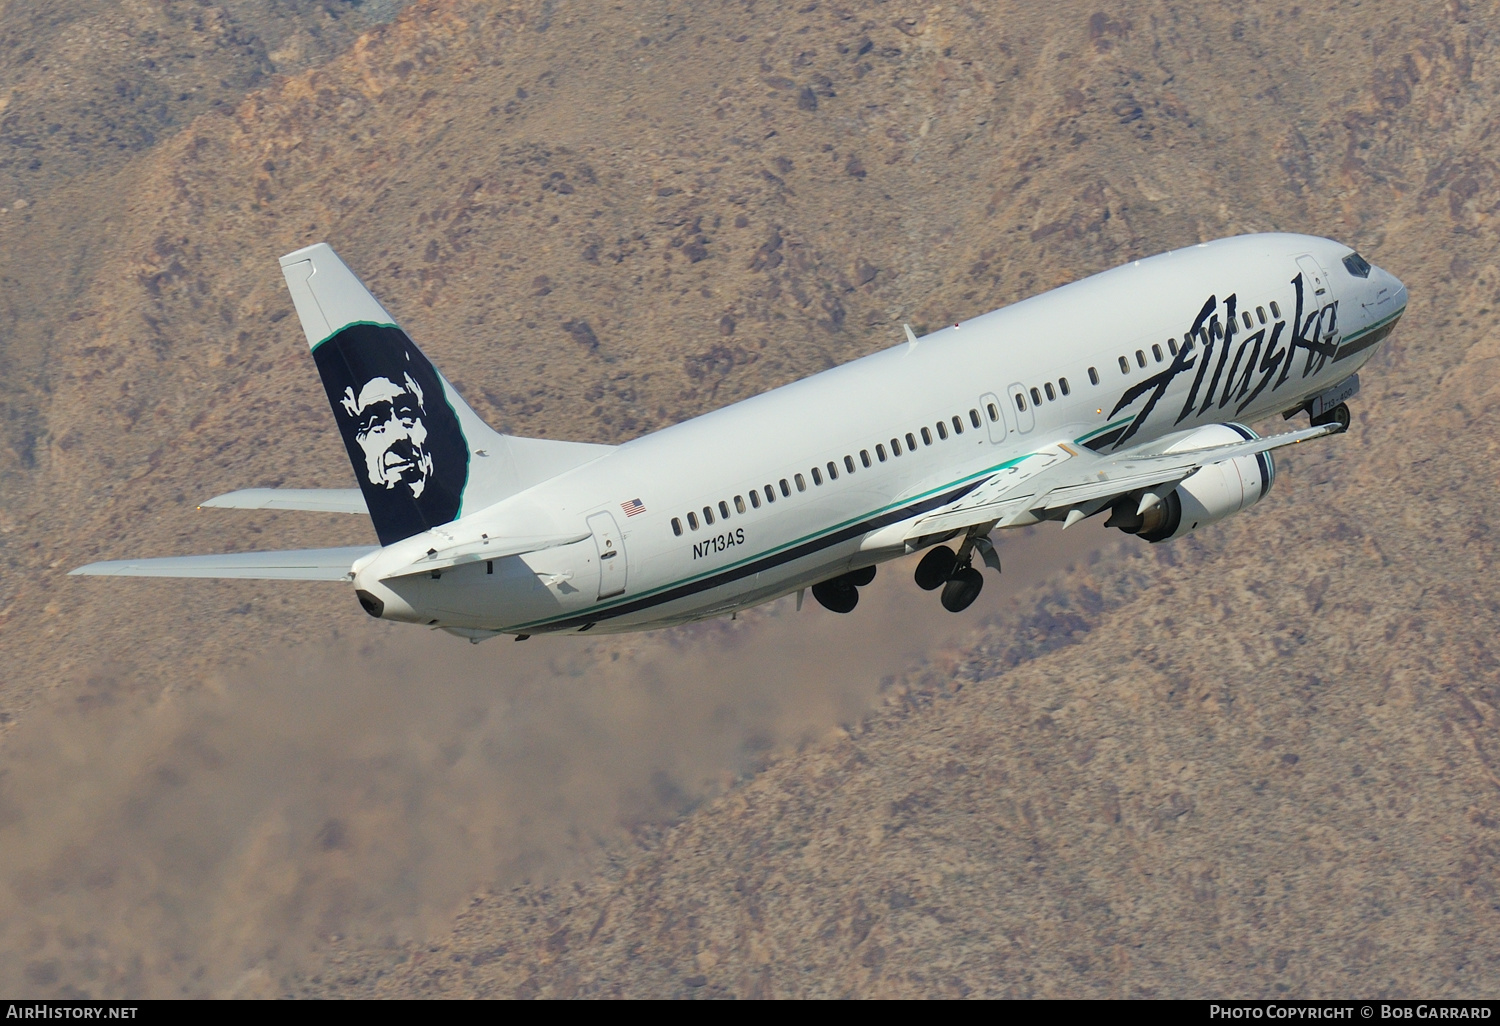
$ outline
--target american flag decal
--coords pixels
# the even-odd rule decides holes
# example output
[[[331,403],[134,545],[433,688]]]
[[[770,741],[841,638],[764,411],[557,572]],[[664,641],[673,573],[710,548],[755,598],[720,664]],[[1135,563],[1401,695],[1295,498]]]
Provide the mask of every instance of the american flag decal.
[[[635,516],[646,511],[646,507],[640,499],[637,498],[620,504],[627,517]]]

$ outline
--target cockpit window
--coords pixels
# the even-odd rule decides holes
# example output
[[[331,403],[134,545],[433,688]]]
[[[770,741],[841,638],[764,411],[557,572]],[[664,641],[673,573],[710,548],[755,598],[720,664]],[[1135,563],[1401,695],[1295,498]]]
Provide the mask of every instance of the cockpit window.
[[[1371,268],[1371,264],[1356,252],[1350,254],[1343,258],[1343,264],[1351,275],[1361,278],[1368,278]]]

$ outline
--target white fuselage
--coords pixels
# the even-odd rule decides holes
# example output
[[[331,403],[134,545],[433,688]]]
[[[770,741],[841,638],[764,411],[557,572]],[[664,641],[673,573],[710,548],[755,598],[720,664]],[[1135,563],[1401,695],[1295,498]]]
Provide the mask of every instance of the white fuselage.
[[[1403,285],[1378,267],[1357,278],[1340,262],[1350,248],[1327,239],[1268,233],[1203,244],[1124,265],[623,444],[604,457],[439,528],[385,548],[356,567],[356,586],[380,597],[387,618],[480,632],[617,631],[646,629],[728,613],[905,553],[890,529],[946,502],[968,485],[1046,444],[1066,440],[1107,453],[1205,424],[1255,420],[1290,409],[1352,374],[1369,358],[1407,303]],[[483,538],[572,533],[584,540],[417,576],[385,577],[426,549]],[[1190,333],[1198,346],[1192,367],[1162,378]]]

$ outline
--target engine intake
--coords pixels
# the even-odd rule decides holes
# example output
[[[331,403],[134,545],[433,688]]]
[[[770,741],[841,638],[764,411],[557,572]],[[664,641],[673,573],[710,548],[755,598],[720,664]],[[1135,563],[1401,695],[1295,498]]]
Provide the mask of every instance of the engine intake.
[[[1269,451],[1211,464],[1200,469],[1143,512],[1138,512],[1143,493],[1123,497],[1115,502],[1105,526],[1114,527],[1154,543],[1173,539],[1247,509],[1265,496],[1274,481],[1274,462]],[[1194,430],[1163,451],[1169,453],[1181,453],[1260,437],[1249,428],[1239,424],[1218,424]]]

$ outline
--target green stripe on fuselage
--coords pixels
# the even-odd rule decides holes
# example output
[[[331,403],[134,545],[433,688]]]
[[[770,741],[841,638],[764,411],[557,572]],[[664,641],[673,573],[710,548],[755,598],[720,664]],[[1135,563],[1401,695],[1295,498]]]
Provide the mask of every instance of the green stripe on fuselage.
[[[1352,335],[1342,337],[1340,346],[1353,342],[1397,319],[1405,312],[1406,306],[1402,308],[1376,322],[1371,324]]]
[[[1106,425],[1105,426],[1074,439],[1074,443],[1081,445],[1094,438],[1102,434],[1130,423],[1133,417],[1128,416]]]
[[[601,612],[629,602],[635,602],[663,592],[732,570],[747,563],[774,555],[796,546],[834,533],[853,524],[877,517],[896,508],[920,502],[928,497],[1011,467],[1038,453],[1031,452],[914,496],[906,498],[801,537],[770,549],[754,553],[734,562],[633,595],[623,596],[618,600],[596,607]],[[576,610],[537,621],[506,627],[504,631],[519,631],[540,627],[555,621],[581,616],[583,611]]]

